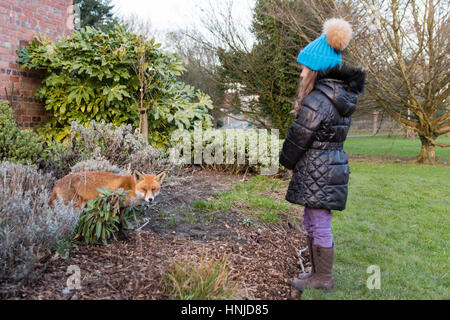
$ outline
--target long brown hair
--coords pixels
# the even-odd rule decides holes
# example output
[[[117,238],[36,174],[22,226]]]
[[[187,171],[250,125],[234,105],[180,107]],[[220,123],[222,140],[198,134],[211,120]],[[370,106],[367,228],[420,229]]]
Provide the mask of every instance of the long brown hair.
[[[304,76],[301,81],[298,94],[298,97],[295,102],[293,112],[297,113],[301,107],[301,104],[306,96],[313,90],[314,86],[317,76],[318,72],[311,69],[303,65],[302,66],[306,71]]]

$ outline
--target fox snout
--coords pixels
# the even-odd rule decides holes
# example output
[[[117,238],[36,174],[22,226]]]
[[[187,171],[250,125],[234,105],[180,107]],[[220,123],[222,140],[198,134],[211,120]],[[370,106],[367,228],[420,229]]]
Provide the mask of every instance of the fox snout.
[[[147,193],[145,193],[137,191],[136,192],[137,197],[145,201],[145,202],[152,203],[154,200],[157,193],[154,194],[149,192]]]
[[[150,193],[150,192],[146,194],[145,198],[144,198],[146,202],[151,203],[153,202],[155,198],[159,193],[159,191],[155,191],[157,192]]]
[[[148,203],[154,202],[155,198],[159,193],[161,185],[166,175],[165,172],[163,172],[157,175],[147,175],[143,174],[136,170],[135,169],[134,174],[136,180],[135,193],[138,198]]]

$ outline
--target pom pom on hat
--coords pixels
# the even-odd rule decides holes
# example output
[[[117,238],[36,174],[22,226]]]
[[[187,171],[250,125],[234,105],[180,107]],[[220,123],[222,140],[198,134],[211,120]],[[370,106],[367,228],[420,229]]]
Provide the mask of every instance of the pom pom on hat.
[[[331,18],[325,22],[323,28],[323,32],[326,36],[327,43],[334,49],[339,51],[343,51],[347,46],[352,38],[353,34],[352,29],[350,23],[343,19],[337,18]]]
[[[315,71],[320,71],[340,65],[342,62],[342,52],[347,46],[352,37],[352,29],[350,24],[345,20],[338,18],[333,18],[325,21],[323,28],[323,34],[303,48],[300,52],[297,59],[298,63],[302,64]]]

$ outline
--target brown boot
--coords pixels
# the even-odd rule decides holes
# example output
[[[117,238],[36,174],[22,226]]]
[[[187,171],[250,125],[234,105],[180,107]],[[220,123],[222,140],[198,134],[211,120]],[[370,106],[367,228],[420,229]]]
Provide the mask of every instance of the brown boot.
[[[313,238],[309,236],[307,236],[307,243],[308,249],[311,265],[311,271],[309,272],[304,273],[302,272],[299,273],[298,279],[306,279],[310,277],[315,273],[315,269],[313,253],[313,248],[312,250],[313,244]]]
[[[334,259],[334,246],[330,248],[326,248],[314,245],[313,246],[313,253],[315,269],[315,273],[310,277],[306,279],[299,279],[297,278],[292,281],[292,288],[297,290],[301,292],[308,288],[321,289],[326,291],[330,291],[334,289],[334,279],[332,274],[332,270]]]

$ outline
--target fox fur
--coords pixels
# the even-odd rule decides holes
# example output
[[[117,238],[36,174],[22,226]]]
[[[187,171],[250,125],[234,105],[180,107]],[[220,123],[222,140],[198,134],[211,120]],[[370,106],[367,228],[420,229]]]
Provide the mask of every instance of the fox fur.
[[[74,173],[67,175],[58,181],[53,190],[50,200],[51,206],[54,200],[57,200],[60,196],[66,204],[70,201],[74,201],[76,207],[83,208],[89,200],[94,200],[99,193],[97,189],[105,186],[111,189],[116,190],[122,187],[125,191],[132,190],[127,195],[126,206],[134,206],[144,201],[148,202],[152,202],[160,190],[162,182],[166,176],[165,171],[157,175],[151,174],[143,174],[136,170],[132,175],[127,175],[121,176],[109,172],[95,171]]]

